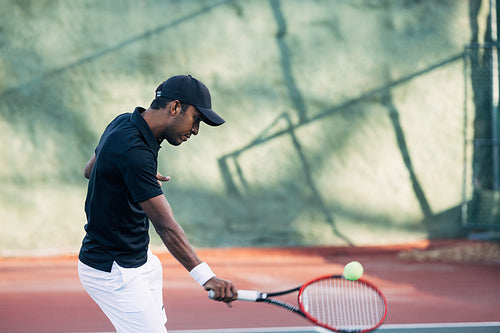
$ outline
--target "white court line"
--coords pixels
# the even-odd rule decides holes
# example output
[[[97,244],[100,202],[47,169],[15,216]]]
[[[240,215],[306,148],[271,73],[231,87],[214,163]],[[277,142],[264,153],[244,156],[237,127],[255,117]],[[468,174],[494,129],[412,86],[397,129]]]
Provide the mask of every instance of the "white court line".
[[[388,329],[402,329],[425,328],[449,328],[472,327],[493,327],[500,326],[500,322],[463,322],[459,323],[434,323],[412,324],[391,324],[383,325],[377,329],[379,330]]]
[[[257,328],[244,328],[222,329],[211,329],[189,330],[168,330],[169,333],[232,333],[230,332],[238,333],[281,332],[311,332],[311,331],[320,333],[327,332],[331,332],[331,331],[320,327],[310,326],[305,327],[279,327]],[[460,323],[434,323],[412,324],[388,324],[380,326],[377,330],[402,329],[435,328],[449,328],[472,327],[493,327],[500,326],[500,322],[462,322]]]
[[[321,327],[309,326],[305,327],[279,327],[241,328],[230,328],[208,329],[179,330],[168,330],[168,333],[233,333],[231,332],[238,333],[236,332],[242,333],[275,332],[291,332],[289,331],[298,332],[311,332],[311,331],[320,333],[332,331],[325,329]],[[114,333],[112,332],[91,332],[94,333]],[[83,332],[71,332],[74,333],[85,333]]]
[[[251,328],[230,328],[208,329],[180,330],[168,330],[168,333],[234,333],[247,333],[270,332],[296,332],[316,332],[320,333],[332,331],[325,329],[321,327],[309,326],[305,327],[283,327]],[[114,333],[112,332],[91,332],[94,333]],[[83,332],[71,332],[74,333],[85,333]]]
[[[213,329],[183,330],[168,330],[169,333],[248,333],[271,332],[311,332],[311,331],[320,333],[331,332],[331,331],[320,327],[310,326],[304,327],[279,327],[257,328],[235,328]],[[392,329],[402,329],[429,328],[450,328],[473,327],[493,327],[500,326],[500,322],[463,322],[459,323],[434,323],[412,324],[388,324],[380,326],[377,330]],[[92,332],[95,333],[113,333],[111,332]]]
[[[320,333],[327,332],[331,332],[331,331],[320,327],[310,326],[304,327],[283,327],[251,328],[230,328],[208,329],[180,330],[168,330],[168,333],[234,333],[248,333],[271,332],[297,332],[316,332]],[[114,333],[112,332],[91,332],[94,333]],[[82,332],[71,332],[74,333],[84,333]]]
[[[310,326],[304,327],[282,327],[248,328],[211,329],[191,330],[168,330],[169,333],[234,333],[242,333],[275,332],[316,332],[320,333],[327,332],[331,332],[331,331],[320,327]]]

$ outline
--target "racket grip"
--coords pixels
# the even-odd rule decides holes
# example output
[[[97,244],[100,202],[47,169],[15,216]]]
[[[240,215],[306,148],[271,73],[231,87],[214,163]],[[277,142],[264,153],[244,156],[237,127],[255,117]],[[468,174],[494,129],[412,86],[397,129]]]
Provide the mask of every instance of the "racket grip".
[[[237,299],[239,300],[256,302],[254,301],[256,301],[260,298],[261,294],[260,292],[253,290],[238,290],[238,295]]]
[[[261,293],[257,291],[253,290],[238,290],[238,295],[237,300],[248,301],[254,302],[258,300],[261,296]],[[208,295],[209,299],[213,299],[215,295],[215,293],[213,290],[209,290]]]

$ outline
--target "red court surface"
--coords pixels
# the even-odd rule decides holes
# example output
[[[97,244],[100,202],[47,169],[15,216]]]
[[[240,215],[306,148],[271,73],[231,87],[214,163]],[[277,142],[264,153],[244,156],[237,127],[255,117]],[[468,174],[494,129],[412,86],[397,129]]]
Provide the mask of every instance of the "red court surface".
[[[384,293],[389,303],[388,316],[384,324],[489,322],[500,320],[500,262],[496,260],[477,261],[471,262],[417,260],[401,256],[401,251],[434,247],[445,247],[452,243],[443,242],[433,243],[424,242],[412,245],[379,247],[254,248],[202,249],[197,251],[201,258],[209,263],[218,276],[232,280],[240,289],[258,289],[264,291],[276,291],[291,288],[317,276],[329,274],[341,274],[343,266],[349,261],[358,260],[365,266],[364,278],[378,285]],[[0,258],[0,333],[31,332],[45,333],[71,332],[111,332],[114,328],[81,287],[77,274],[77,257],[71,256],[52,258]],[[157,253],[164,264],[164,294],[168,318],[167,328],[171,330],[198,329],[308,326],[308,322],[298,316],[271,305],[237,302],[230,308],[224,304],[208,300],[206,292],[193,281],[185,270],[167,253]]]

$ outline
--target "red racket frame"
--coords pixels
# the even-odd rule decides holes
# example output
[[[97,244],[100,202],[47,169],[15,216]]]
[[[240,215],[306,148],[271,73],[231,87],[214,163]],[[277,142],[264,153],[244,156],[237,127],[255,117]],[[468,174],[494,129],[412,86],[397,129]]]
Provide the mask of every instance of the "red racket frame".
[[[347,332],[344,330],[340,330],[321,323],[315,318],[305,311],[301,298],[303,290],[309,285],[317,281],[321,280],[334,278],[339,279],[346,279],[340,275],[326,275],[324,276],[318,277],[302,285],[299,291],[298,296],[298,302],[300,310],[305,316],[308,319],[317,325],[328,329],[337,332]],[[375,290],[379,294],[383,300],[385,307],[384,315],[378,323],[374,326],[370,328],[362,330],[356,331],[350,331],[353,332],[358,332],[360,333],[372,331],[382,325],[387,315],[388,307],[387,301],[384,295],[380,289],[376,286],[370,282],[361,278],[355,281],[361,282]]]

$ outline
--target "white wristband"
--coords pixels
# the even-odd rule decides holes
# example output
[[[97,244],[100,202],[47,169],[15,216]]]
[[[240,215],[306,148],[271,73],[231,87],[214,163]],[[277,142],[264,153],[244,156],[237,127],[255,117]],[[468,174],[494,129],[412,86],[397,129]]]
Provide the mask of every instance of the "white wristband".
[[[191,270],[189,274],[192,278],[202,286],[215,275],[211,269],[206,262],[202,262]]]

